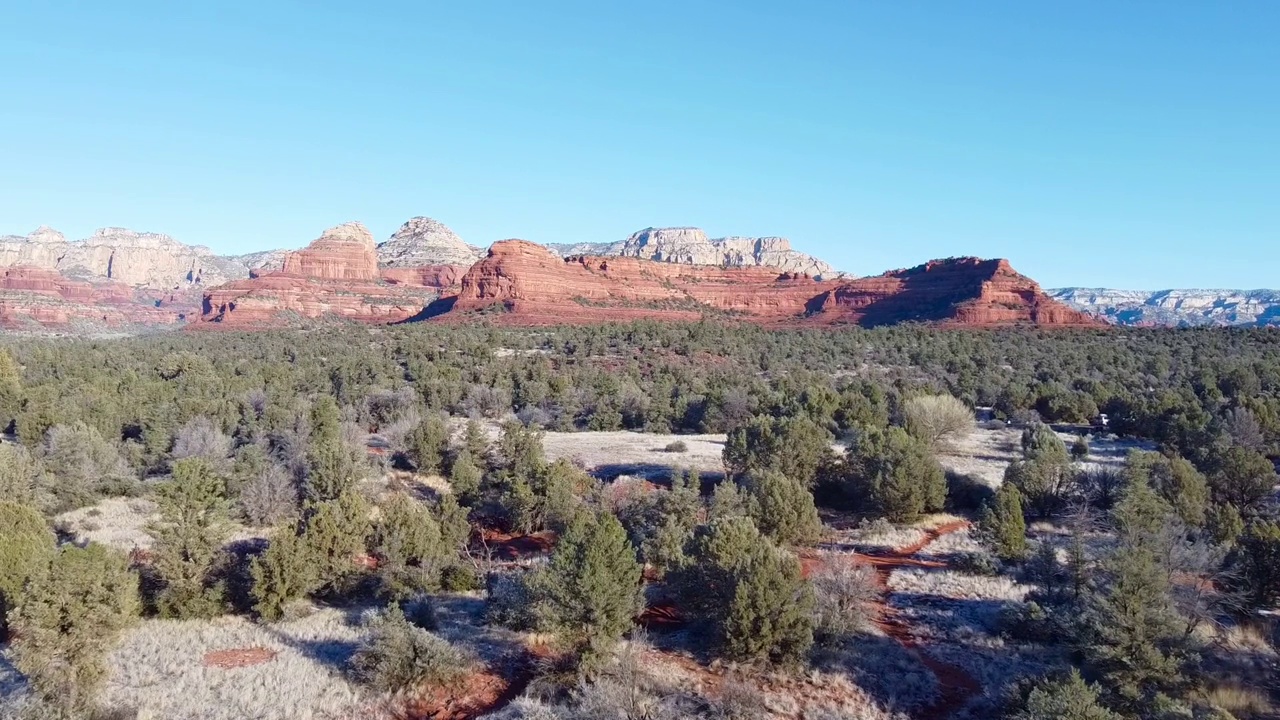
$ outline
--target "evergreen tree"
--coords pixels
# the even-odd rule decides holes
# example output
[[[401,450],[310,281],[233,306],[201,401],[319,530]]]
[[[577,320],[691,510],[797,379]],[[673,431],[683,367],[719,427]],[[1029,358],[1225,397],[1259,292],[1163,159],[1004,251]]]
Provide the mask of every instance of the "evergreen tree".
[[[214,617],[223,610],[225,602],[224,586],[214,582],[211,575],[227,534],[227,513],[229,504],[224,495],[224,482],[204,458],[192,457],[174,462],[172,479],[157,489],[156,498],[160,518],[149,525],[148,530],[155,539],[154,567],[163,585],[156,599],[156,606],[162,617],[185,619]]]
[[[723,459],[728,477],[736,477],[753,470],[771,470],[785,473],[801,482],[806,488],[813,487],[819,468],[832,457],[830,433],[806,417],[773,418],[765,416],[759,416],[729,432],[723,455]]]
[[[479,500],[482,478],[482,472],[476,465],[470,452],[464,448],[459,453],[454,459],[450,474],[450,484],[460,504],[467,506],[473,506]]]
[[[406,439],[409,454],[419,473],[437,473],[441,471],[449,446],[449,430],[443,419],[438,415],[430,414],[413,428]]]
[[[22,445],[5,443],[0,445],[0,497],[11,502],[32,505],[38,503],[47,504],[47,500],[41,496],[45,494],[45,473],[42,464]]]
[[[253,560],[250,567],[252,582],[251,593],[255,601],[254,610],[266,621],[277,621],[281,619],[288,604],[305,596],[315,587],[318,581],[318,569],[314,554],[303,538],[290,527],[280,527],[274,532],[265,552]]]
[[[721,622],[720,633],[725,652],[731,658],[744,661],[763,660],[786,664],[798,663],[804,658],[813,642],[813,592],[802,576],[800,561],[793,555],[775,547],[767,540],[752,547],[734,573],[732,598]]]
[[[1164,564],[1167,553],[1165,527],[1171,512],[1167,504],[1145,483],[1136,483],[1129,486],[1113,514],[1120,542],[1114,552],[1101,564],[1106,578],[1093,599],[1092,618],[1092,643],[1087,649],[1090,662],[1120,706],[1136,710],[1156,696],[1177,686],[1182,682],[1183,655],[1179,636],[1180,622],[1171,598],[1170,572]]]
[[[752,515],[759,529],[779,545],[808,544],[818,541],[822,528],[812,493],[800,483],[777,471],[765,470],[749,472],[742,483],[753,498]]]
[[[577,654],[588,664],[598,661],[631,626],[642,607],[640,587],[642,569],[621,525],[613,515],[606,513],[595,515],[581,513],[569,526],[553,552],[541,586],[552,621]]]
[[[892,522],[913,522],[923,513],[942,510],[946,499],[946,475],[927,446],[897,426],[883,430],[872,428],[862,430],[848,449],[846,467],[846,494],[855,497],[865,495]]]
[[[1031,687],[1026,696],[1020,699],[1019,706],[1006,716],[1011,720],[1122,720],[1121,716],[1114,713],[1099,704],[1098,689],[1084,681],[1074,667],[1066,677],[1040,681]]]
[[[17,604],[27,581],[48,567],[55,552],[55,538],[43,516],[33,508],[13,502],[0,501],[0,640],[7,635],[7,616]]]
[[[303,523],[303,540],[312,559],[316,564],[317,574],[321,582],[329,588],[340,587],[346,578],[355,568],[355,560],[366,550],[366,539],[369,529],[369,510],[366,501],[353,490],[348,490],[336,499],[319,503],[311,507]]]
[[[1126,460],[1125,473],[1127,483],[1148,483],[1187,525],[1199,527],[1205,525],[1209,491],[1207,480],[1190,462],[1180,457],[1167,457],[1158,453],[1134,451]]]
[[[482,473],[489,467],[490,441],[479,421],[472,419],[467,422],[463,435],[463,443],[461,449],[467,452]]]
[[[1252,609],[1271,609],[1280,603],[1280,524],[1273,520],[1256,520],[1248,526],[1229,559],[1229,564],[1233,571],[1231,575],[1234,586],[1242,592],[1247,606]]]
[[[1072,460],[1076,462],[1082,462],[1088,459],[1090,452],[1090,447],[1087,438],[1079,435],[1073,443],[1070,449],[1070,455]]]
[[[138,577],[128,570],[126,558],[100,545],[91,544],[84,548],[68,545],[62,547],[46,570],[32,577],[23,593],[18,609],[11,617],[16,640],[13,645],[14,664],[28,679],[35,694],[69,714],[87,714],[94,706],[96,692],[107,675],[106,656],[122,630],[136,621],[139,612]]]
[[[1023,512],[1021,495],[1016,485],[1004,482],[997,490],[993,502],[985,507],[979,524],[981,532],[1000,558],[1009,561],[1022,559],[1026,554],[1026,527]]]
[[[22,398],[23,393],[21,368],[7,349],[0,349],[0,431],[7,431],[18,417],[21,410]]]
[[[1256,514],[1262,509],[1279,480],[1272,462],[1258,452],[1237,446],[1231,446],[1218,461],[1218,469],[1210,478],[1211,495],[1216,503],[1232,505],[1247,517]]]
[[[374,527],[372,538],[372,547],[380,562],[378,571],[381,578],[384,592],[393,598],[404,599],[416,593],[434,588],[438,583],[439,573],[450,550],[443,546],[440,525],[429,509],[401,494],[396,494],[381,509],[381,515]]]

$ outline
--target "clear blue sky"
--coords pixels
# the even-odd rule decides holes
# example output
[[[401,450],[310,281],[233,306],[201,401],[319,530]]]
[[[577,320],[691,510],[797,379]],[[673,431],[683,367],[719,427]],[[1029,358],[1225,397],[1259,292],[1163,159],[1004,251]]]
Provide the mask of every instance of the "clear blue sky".
[[[544,242],[613,241],[647,225],[698,225],[714,235],[786,235],[797,247],[864,275],[950,255],[1004,256],[1045,285],[1101,285],[1132,288],[1280,286],[1280,2],[961,2],[937,1],[513,2],[16,2],[0,0],[0,233],[27,232],[45,223],[78,238],[105,224],[162,232],[227,253],[301,245],[338,221],[361,220],[382,240],[413,214],[435,216],[475,245],[513,236]]]

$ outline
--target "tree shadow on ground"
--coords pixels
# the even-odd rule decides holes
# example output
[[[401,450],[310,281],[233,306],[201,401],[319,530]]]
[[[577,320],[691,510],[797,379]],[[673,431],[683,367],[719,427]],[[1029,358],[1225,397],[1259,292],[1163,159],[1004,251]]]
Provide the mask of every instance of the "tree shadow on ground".
[[[593,476],[603,481],[610,482],[624,476],[639,477],[657,484],[667,485],[673,474],[682,472],[686,469],[677,463],[668,464],[650,463],[615,463],[596,466],[591,472]],[[724,479],[724,474],[720,472],[700,472],[700,477],[704,483],[717,483]]]

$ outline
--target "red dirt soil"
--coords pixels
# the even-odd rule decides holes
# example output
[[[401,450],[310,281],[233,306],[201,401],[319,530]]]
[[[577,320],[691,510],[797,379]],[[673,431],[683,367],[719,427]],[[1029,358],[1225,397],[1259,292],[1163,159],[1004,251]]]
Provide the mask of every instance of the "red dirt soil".
[[[921,720],[942,720],[949,717],[970,699],[983,691],[982,685],[963,668],[936,659],[920,649],[919,641],[912,632],[909,623],[887,602],[888,580],[894,569],[904,567],[947,568],[944,562],[922,560],[914,556],[930,543],[947,534],[965,529],[970,524],[966,521],[956,521],[928,531],[923,539],[916,543],[896,550],[887,556],[858,555],[859,560],[866,562],[875,568],[879,582],[885,594],[879,604],[880,618],[877,624],[885,633],[914,654],[936,676],[939,686],[939,697],[933,704],[921,710],[917,717]]]
[[[274,659],[279,654],[275,651],[260,647],[212,651],[205,654],[202,659],[202,664],[206,667],[215,667],[221,669],[233,669],[254,666],[267,663]]]

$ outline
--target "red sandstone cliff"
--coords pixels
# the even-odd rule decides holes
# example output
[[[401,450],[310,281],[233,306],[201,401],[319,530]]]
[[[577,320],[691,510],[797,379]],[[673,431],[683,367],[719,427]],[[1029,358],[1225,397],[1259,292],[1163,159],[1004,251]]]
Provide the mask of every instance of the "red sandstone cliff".
[[[467,313],[497,309],[492,318],[505,324],[526,325],[566,324],[647,318],[689,320],[718,314],[772,324],[855,324],[869,326],[913,321],[972,326],[1024,324],[1058,326],[1095,326],[1098,322],[1046,297],[1035,282],[1013,271],[1006,261],[969,258],[937,261],[912,269],[851,281],[817,281],[802,275],[779,274],[765,269],[678,265],[615,257],[581,257],[562,259],[540,245],[514,240],[494,244],[487,257],[468,270],[450,317],[455,322]]]
[[[455,286],[463,269],[452,266],[432,266],[397,268],[379,271],[373,236],[360,223],[348,223],[326,231],[306,248],[286,255],[281,272],[264,273],[214,288],[204,294],[201,315],[201,321],[243,326],[280,325],[294,316],[306,318],[337,317],[364,322],[383,323],[402,321],[421,314],[427,306],[439,298],[441,289]]]
[[[740,314],[745,317],[775,320],[790,318],[804,311],[805,302],[834,284],[817,282],[805,276],[778,274],[777,270],[678,265],[621,257],[583,257],[561,258],[543,246],[519,240],[496,242],[485,259],[473,266],[463,278],[453,315],[495,308],[503,311],[494,318],[513,324],[563,324],[641,319],[695,320],[711,314]]]
[[[136,295],[134,289],[124,284],[109,281],[92,283],[68,278],[51,269],[31,266],[14,266],[4,270],[0,278],[0,326],[10,329],[33,327],[57,327],[79,324],[112,327],[140,324],[150,325],[175,323],[182,319],[186,308],[173,307],[162,299]]]
[[[1089,327],[1103,325],[1099,321],[1048,297],[1033,280],[1016,272],[1006,260],[986,260],[968,257],[934,261],[906,270],[893,271],[877,277],[863,278],[844,283],[815,300],[811,319],[821,322],[874,326],[916,321],[968,326],[1036,325]]]

